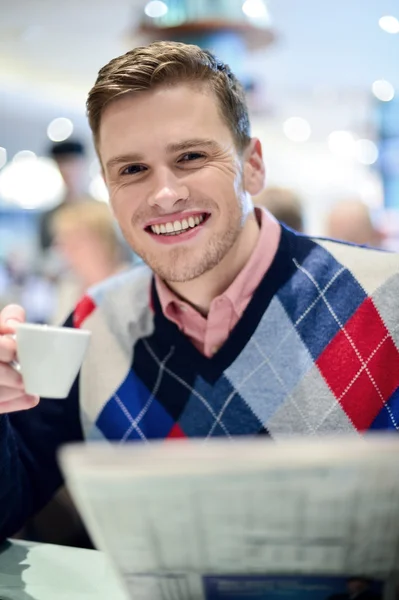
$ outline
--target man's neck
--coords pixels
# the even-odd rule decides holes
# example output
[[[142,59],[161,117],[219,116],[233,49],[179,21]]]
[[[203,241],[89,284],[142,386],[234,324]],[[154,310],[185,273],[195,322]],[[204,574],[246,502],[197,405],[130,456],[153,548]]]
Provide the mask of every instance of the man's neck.
[[[236,242],[227,254],[217,266],[196,279],[182,283],[178,282],[167,283],[168,286],[181,298],[190,304],[202,314],[206,316],[209,311],[212,300],[226,291],[247,263],[257,243],[260,231],[258,223],[254,212],[248,216],[243,229]]]

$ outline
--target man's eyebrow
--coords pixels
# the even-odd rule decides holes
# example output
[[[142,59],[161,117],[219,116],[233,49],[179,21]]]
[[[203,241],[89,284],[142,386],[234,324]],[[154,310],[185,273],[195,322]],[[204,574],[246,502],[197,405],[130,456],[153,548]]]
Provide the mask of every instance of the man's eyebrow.
[[[220,149],[219,145],[214,140],[199,138],[194,138],[192,139],[184,140],[180,142],[172,143],[167,145],[166,150],[169,153],[182,152],[194,148],[201,148],[215,151]],[[143,155],[139,153],[130,153],[126,154],[120,155],[111,158],[107,161],[106,166],[107,169],[123,164],[129,163],[140,162],[145,160]]]
[[[144,156],[138,153],[132,153],[130,154],[118,155],[108,160],[106,164],[107,169],[111,168],[120,164],[127,163],[129,163],[140,162],[144,160]]]
[[[219,144],[213,140],[209,139],[197,138],[184,140],[180,142],[172,143],[167,145],[166,150],[168,153],[172,153],[184,151],[188,150],[192,148],[200,148],[212,150],[220,150]]]

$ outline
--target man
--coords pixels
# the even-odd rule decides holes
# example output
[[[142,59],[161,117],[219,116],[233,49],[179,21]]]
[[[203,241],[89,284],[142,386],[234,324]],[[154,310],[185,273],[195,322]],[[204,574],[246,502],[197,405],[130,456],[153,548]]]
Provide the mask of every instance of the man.
[[[108,439],[120,442],[158,438],[254,435],[309,435],[397,428],[399,383],[398,256],[328,241],[315,241],[284,228],[265,211],[254,212],[250,198],[260,192],[265,181],[260,141],[251,137],[243,90],[229,68],[199,47],[169,42],[157,42],[111,61],[101,71],[88,99],[88,114],[115,216],[128,242],[147,264],[109,281],[88,293],[65,324],[92,330],[91,347],[67,401],[58,401],[27,396],[21,378],[6,364],[15,358],[15,342],[7,336],[0,337],[0,537],[8,536],[52,495],[62,480],[54,454],[61,444],[74,440]],[[1,333],[11,333],[24,316],[21,307],[6,307],[0,315]]]
[[[63,206],[80,200],[80,198],[85,196],[87,180],[87,169],[85,151],[83,144],[77,140],[67,140],[63,142],[54,143],[49,150],[49,155],[56,163],[65,186],[65,195],[61,203],[54,208],[45,212],[42,218],[40,226],[40,242],[42,250],[46,250],[52,245],[51,225],[51,221],[53,217]]]

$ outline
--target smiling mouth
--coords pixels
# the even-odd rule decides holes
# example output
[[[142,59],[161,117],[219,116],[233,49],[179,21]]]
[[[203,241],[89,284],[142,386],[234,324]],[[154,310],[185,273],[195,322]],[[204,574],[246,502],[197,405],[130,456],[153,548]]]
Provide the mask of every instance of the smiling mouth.
[[[157,224],[146,227],[146,231],[158,236],[177,236],[185,233],[201,225],[210,217],[210,213],[203,213],[195,216],[191,216],[186,219],[176,220],[160,224]]]

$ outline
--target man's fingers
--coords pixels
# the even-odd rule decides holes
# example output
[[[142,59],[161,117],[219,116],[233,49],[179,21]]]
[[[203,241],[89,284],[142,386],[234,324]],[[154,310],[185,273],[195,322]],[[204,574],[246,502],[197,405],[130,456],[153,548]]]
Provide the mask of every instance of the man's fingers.
[[[24,390],[24,386],[23,379],[20,373],[18,372],[10,366],[1,362],[0,363],[0,385],[3,386],[19,390],[19,391]]]
[[[8,363],[16,358],[16,344],[14,340],[6,336],[0,334],[0,362],[4,363]],[[12,367],[7,367],[10,368]]]
[[[0,333],[10,333],[15,331],[15,327],[17,324],[25,322],[25,313],[24,309],[20,306],[15,304],[10,304],[3,309],[0,313]]]
[[[0,402],[0,414],[5,414],[18,411],[31,409],[36,406],[39,402],[40,398],[37,396],[30,396],[25,394],[11,400],[3,402]]]
[[[12,368],[9,363],[16,358],[16,341],[6,334],[15,333],[15,329],[18,324],[25,322],[25,312],[22,307],[14,304],[6,306],[0,313],[0,414],[4,414],[29,409],[37,405],[40,397],[28,395],[25,393],[22,376]]]
[[[2,385],[0,389],[0,412],[4,412],[1,408],[4,403],[9,401],[14,400],[27,395],[24,389],[18,389],[14,387],[10,387]]]

